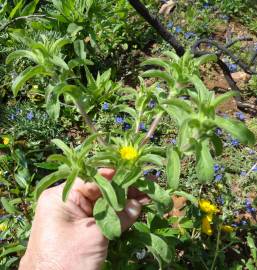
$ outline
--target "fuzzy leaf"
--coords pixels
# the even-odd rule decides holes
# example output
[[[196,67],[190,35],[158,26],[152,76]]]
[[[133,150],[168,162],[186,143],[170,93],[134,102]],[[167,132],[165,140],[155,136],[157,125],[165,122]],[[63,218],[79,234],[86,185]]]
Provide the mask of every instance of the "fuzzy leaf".
[[[36,188],[35,195],[36,193],[36,198],[39,198],[40,195],[43,191],[56,182],[63,179],[66,179],[70,173],[70,168],[66,166],[62,166],[58,168],[60,169],[59,170],[51,174],[46,176],[42,179],[40,181],[37,185]]]
[[[12,87],[12,89],[14,96],[17,96],[18,93],[21,88],[22,88],[26,81],[27,81],[32,78],[36,76],[36,75],[45,74],[45,70],[43,66],[38,66],[39,65],[35,66],[31,66],[27,68],[20,74],[19,75],[14,81]]]
[[[213,159],[210,152],[209,145],[208,141],[205,141],[203,142],[197,146],[196,153],[197,151],[197,158],[196,171],[199,181],[204,182],[202,183],[208,182],[213,179],[214,175],[214,164]]]
[[[253,146],[255,144],[256,140],[255,135],[241,122],[237,120],[231,119],[225,119],[221,117],[217,116],[216,117],[215,121],[216,125],[225,130],[229,133],[235,138],[239,140],[241,143],[251,145],[249,146]]]
[[[99,198],[95,204],[93,212],[94,218],[95,216],[96,223],[100,228],[104,236],[106,236],[109,240],[113,240],[121,235],[121,227],[120,220],[113,208],[110,206],[104,198]]]
[[[168,151],[167,156],[168,154],[167,171],[168,184],[171,189],[175,190],[177,189],[179,185],[180,171],[180,159],[178,153],[171,147]]]
[[[123,210],[124,206],[125,198],[125,191],[119,187],[115,186],[115,187],[111,184],[112,183],[102,176],[98,174],[94,176],[94,178],[99,187],[101,191],[103,196],[105,199],[115,211],[119,211]],[[119,199],[118,197],[119,195]]]

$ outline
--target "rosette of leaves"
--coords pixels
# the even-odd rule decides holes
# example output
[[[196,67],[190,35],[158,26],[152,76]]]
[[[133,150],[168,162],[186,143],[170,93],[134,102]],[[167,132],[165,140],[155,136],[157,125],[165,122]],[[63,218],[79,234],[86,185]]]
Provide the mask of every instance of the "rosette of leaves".
[[[167,83],[168,91],[165,96],[158,96],[159,105],[162,111],[167,113],[176,120],[179,129],[176,147],[171,147],[168,151],[168,163],[167,170],[169,186],[173,189],[177,189],[179,184],[180,168],[180,161],[184,155],[190,155],[194,154],[196,157],[196,171],[199,181],[204,182],[212,181],[214,175],[213,160],[211,143],[215,151],[214,154],[219,155],[222,153],[222,141],[215,133],[216,127],[222,128],[229,133],[243,144],[254,145],[255,141],[255,136],[242,122],[231,119],[224,119],[216,114],[217,107],[230,98],[237,94],[232,91],[216,97],[214,92],[208,90],[202,81],[199,76],[199,65],[215,59],[214,56],[204,56],[194,60],[188,51],[181,59],[172,52],[166,52],[165,55],[173,59],[150,59],[144,62],[144,64],[151,65],[157,65],[163,69],[146,71],[143,75],[162,79]],[[186,94],[186,99],[180,97]]]
[[[82,110],[88,113],[99,104],[103,102],[111,96],[116,91],[120,88],[119,84],[114,82],[110,79],[111,75],[111,70],[109,69],[102,74],[98,74],[95,80],[86,65],[92,65],[91,61],[86,59],[86,54],[83,40],[76,40],[73,44],[76,57],[70,60],[66,63],[64,56],[61,52],[62,48],[66,45],[72,43],[71,39],[63,38],[56,39],[55,35],[52,39],[48,39],[45,35],[41,35],[42,41],[35,42],[22,31],[18,31],[12,34],[14,38],[21,41],[26,46],[30,48],[29,50],[17,50],[7,56],[6,63],[9,64],[20,58],[26,58],[35,63],[37,65],[28,67],[13,81],[12,88],[15,97],[27,81],[39,75],[43,75],[47,78],[49,83],[45,94],[46,104],[46,109],[49,115],[52,119],[57,120],[60,112],[60,103],[59,99],[61,95],[65,95],[65,100],[68,104],[71,98],[80,110]],[[82,81],[82,76],[80,72],[77,72],[77,68],[82,66],[84,68],[86,75],[87,85],[84,85]]]
[[[172,51],[165,51],[163,54],[165,58],[150,58],[145,61],[140,65],[145,66],[157,66],[162,69],[151,69],[146,71],[141,75],[144,77],[149,77],[156,78],[164,80],[167,84],[169,91],[172,96],[176,96],[182,94],[183,94],[183,90],[186,85],[190,82],[190,79],[193,75],[200,76],[199,70],[199,66],[206,63],[217,60],[217,56],[215,54],[211,55],[212,54],[202,56],[198,58],[194,58],[188,49],[185,54],[181,57]]]
[[[116,93],[120,96],[119,101],[124,103],[113,107],[113,112],[124,113],[128,114],[133,120],[132,123],[133,129],[132,127],[133,132],[138,132],[140,128],[140,123],[144,122],[150,122],[157,112],[157,110],[149,110],[149,101],[157,101],[158,96],[164,94],[162,89],[158,87],[158,93],[156,90],[157,86],[158,85],[154,84],[148,87],[145,83],[142,77],[139,77],[140,84],[137,90],[132,88],[126,87],[128,88],[122,88]]]
[[[95,1],[93,0],[53,0],[52,3],[55,9],[55,10],[50,12],[50,14],[58,19],[58,21],[65,23],[76,23],[74,22],[81,23],[85,23],[86,20],[89,14],[91,8]]]
[[[146,179],[143,175],[143,171],[147,168],[162,167],[165,162],[165,151],[159,147],[147,145],[143,146],[140,145],[142,138],[140,135],[134,137],[133,144],[131,140],[132,136],[122,138],[112,138],[110,144],[104,147],[102,151],[97,153],[90,159],[90,163],[95,164],[95,166],[107,166],[115,168],[116,172],[111,182],[108,182],[108,186],[112,186],[113,192],[107,189],[106,180],[99,176],[96,178],[96,182],[102,191],[103,197],[97,201],[94,211],[97,224],[101,227],[104,234],[110,239],[120,236],[121,232],[120,224],[117,215],[115,211],[120,211],[124,209],[129,189],[132,187],[148,195],[151,199],[153,203],[153,207],[157,213],[161,216],[172,208],[172,201],[168,191],[166,191],[159,186],[156,182]],[[124,158],[121,153],[121,149],[128,146],[132,148],[135,153],[135,157],[130,160]],[[118,204],[113,204],[108,197],[112,193],[116,193]],[[108,222],[111,215],[116,217],[116,228],[115,231],[113,223]]]
[[[63,191],[63,200],[67,199],[70,190],[76,178],[79,177],[86,181],[95,182],[99,187],[103,197],[96,202],[94,209],[94,215],[97,223],[106,237],[112,239],[121,235],[121,225],[117,213],[125,208],[126,201],[129,188],[134,187],[148,195],[153,200],[153,206],[161,216],[172,208],[172,202],[168,191],[163,190],[158,184],[143,177],[143,171],[145,164],[153,164],[157,166],[163,166],[164,162],[164,158],[160,154],[160,150],[150,146],[139,147],[140,138],[134,141],[133,146],[136,152],[134,160],[123,160],[120,152],[120,148],[125,145],[129,145],[129,140],[113,139],[113,143],[89,158],[90,150],[92,150],[92,143],[100,134],[95,134],[88,137],[82,145],[74,149],[70,148],[60,140],[56,139],[52,141],[63,151],[63,155],[55,154],[48,158],[48,162],[56,162],[60,164],[57,171],[43,178],[37,186],[36,195],[38,198],[42,191],[56,182],[63,179],[67,179]],[[104,166],[114,167],[117,171],[111,182],[100,175],[95,168]]]

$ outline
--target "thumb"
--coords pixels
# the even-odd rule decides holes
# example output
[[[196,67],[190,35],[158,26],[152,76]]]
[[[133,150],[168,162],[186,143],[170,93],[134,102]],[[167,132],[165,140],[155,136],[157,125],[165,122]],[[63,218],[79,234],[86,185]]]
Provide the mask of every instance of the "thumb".
[[[137,200],[131,199],[132,200],[128,200],[125,208],[122,212],[118,213],[118,215],[120,218],[122,231],[124,231],[126,230],[133,225],[133,224],[137,219],[139,216],[141,212],[142,206]]]

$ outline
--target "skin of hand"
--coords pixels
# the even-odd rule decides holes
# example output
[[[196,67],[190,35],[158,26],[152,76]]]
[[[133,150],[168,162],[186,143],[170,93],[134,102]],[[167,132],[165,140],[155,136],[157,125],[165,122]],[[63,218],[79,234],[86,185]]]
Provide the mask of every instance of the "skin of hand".
[[[101,197],[101,193],[97,185],[93,183],[86,183],[77,178],[66,202],[62,202],[62,192],[64,184],[45,190],[40,197],[37,205],[27,249],[25,254],[21,260],[19,270],[99,270],[106,258],[108,246],[108,240],[103,236],[92,215],[94,204],[99,197]],[[135,222],[139,215],[141,210],[141,203],[145,201],[145,196],[132,190],[127,196],[134,199],[128,199],[124,210],[118,213],[123,231],[129,228]],[[107,179],[111,180],[116,171],[112,169],[104,168],[97,171]]]

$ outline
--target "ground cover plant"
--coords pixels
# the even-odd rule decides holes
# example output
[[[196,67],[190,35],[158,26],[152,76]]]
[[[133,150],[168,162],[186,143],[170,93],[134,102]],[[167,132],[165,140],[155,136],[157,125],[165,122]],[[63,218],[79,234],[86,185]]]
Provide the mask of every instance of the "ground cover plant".
[[[257,51],[256,22],[256,4],[252,1],[187,0],[175,1],[138,1],[134,0],[104,1],[84,0],[22,1],[0,1],[0,63],[1,97],[0,190],[1,198],[0,221],[0,269],[17,269],[19,261],[26,248],[37,199],[44,190],[52,186],[65,182],[62,200],[66,201],[76,177],[99,184],[102,196],[94,205],[94,217],[103,234],[111,240],[108,256],[103,269],[257,269],[256,196],[257,166],[256,142],[257,130],[256,71]],[[130,230],[122,234],[117,212],[123,210],[131,189],[136,189],[149,197],[150,202],[143,207],[142,215]],[[115,175],[111,183],[97,173],[97,167],[115,167]]]

